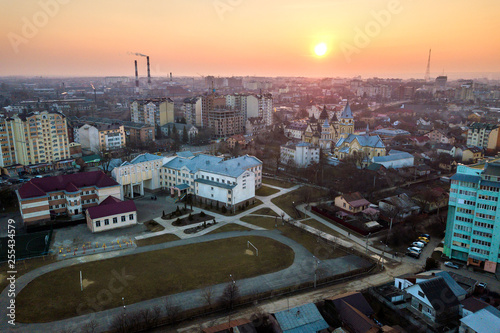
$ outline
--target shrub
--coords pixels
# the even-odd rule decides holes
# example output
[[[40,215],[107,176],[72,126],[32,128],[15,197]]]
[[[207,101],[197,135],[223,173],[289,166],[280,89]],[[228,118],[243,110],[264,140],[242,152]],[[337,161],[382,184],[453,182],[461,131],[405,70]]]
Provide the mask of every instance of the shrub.
[[[189,222],[190,221],[193,221],[194,218],[193,217],[191,213],[190,213],[188,217]]]
[[[224,215],[225,214],[227,213],[227,209],[226,206],[222,206],[221,211]]]
[[[205,217],[206,215],[204,211],[201,211],[199,215],[201,217]]]

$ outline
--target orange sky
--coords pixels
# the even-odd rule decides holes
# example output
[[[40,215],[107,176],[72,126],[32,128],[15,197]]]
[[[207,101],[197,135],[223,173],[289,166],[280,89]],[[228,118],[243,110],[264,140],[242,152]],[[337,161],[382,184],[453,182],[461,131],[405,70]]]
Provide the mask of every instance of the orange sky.
[[[133,57],[126,52],[138,52],[151,55],[152,76],[181,75],[242,75],[327,77],[338,76],[424,77],[429,48],[432,48],[431,76],[461,72],[500,73],[500,46],[497,35],[500,30],[500,1],[496,0],[286,0],[24,0],[0,0],[3,15],[0,21],[0,30],[4,36],[0,41],[0,75],[80,75],[91,76],[122,75],[133,76]],[[314,55],[314,46],[320,42],[325,42],[330,50],[321,58]],[[145,58],[139,58],[141,76],[145,75]],[[377,21],[374,13],[378,13],[381,18]]]

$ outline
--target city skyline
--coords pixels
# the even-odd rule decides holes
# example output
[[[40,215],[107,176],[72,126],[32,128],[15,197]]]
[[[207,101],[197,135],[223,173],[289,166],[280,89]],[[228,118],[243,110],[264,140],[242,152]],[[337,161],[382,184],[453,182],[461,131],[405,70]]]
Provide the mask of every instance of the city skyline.
[[[465,1],[370,1],[276,1],[272,3],[230,0],[171,2],[151,1],[146,5],[137,1],[119,2],[115,0],[103,3],[94,1],[45,0],[45,1],[2,2],[6,13],[10,13],[0,24],[5,37],[1,43],[3,65],[0,70],[0,75],[45,76],[133,76],[133,61],[138,60],[140,77],[146,76],[146,59],[130,53],[148,54],[151,58],[151,73],[153,77],[168,76],[171,71],[176,76],[220,75],[225,76],[287,76],[328,77],[343,76],[423,78],[426,70],[428,51],[432,49],[431,78],[443,74],[457,78],[487,77],[493,79],[500,77],[500,45],[491,43],[488,31],[498,31],[500,24],[494,16],[500,8],[500,3],[484,0],[471,4]],[[321,56],[314,50],[321,44]]]

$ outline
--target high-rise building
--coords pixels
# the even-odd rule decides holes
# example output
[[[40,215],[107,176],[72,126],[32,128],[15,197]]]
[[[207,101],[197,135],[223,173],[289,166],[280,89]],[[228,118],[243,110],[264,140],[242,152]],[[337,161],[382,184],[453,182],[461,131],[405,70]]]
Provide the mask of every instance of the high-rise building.
[[[496,144],[498,140],[498,124],[479,123],[475,122],[470,125],[468,130],[467,137],[467,146],[473,146],[483,148],[490,148],[489,146],[490,140],[492,145],[491,149],[496,149]],[[497,131],[494,130],[497,129]]]
[[[0,144],[2,153],[0,157],[0,166],[7,166],[15,164],[30,165],[42,163],[50,163],[70,158],[68,136],[66,118],[62,113],[43,111],[16,115],[11,118],[7,118],[0,121]]]
[[[497,265],[500,260],[500,206],[499,202],[500,192],[500,158],[486,162],[467,166],[459,164],[456,174],[451,177],[451,183],[444,249],[443,253],[450,258],[465,261],[469,265],[480,267],[486,271],[495,273]]]
[[[196,97],[188,98],[184,99],[183,104],[183,114],[187,124],[193,125],[197,127],[202,127],[202,98],[198,96]]]
[[[142,123],[160,127],[170,122],[174,122],[174,102],[169,98],[159,98],[157,99],[139,99],[132,102],[130,106],[131,114],[131,121],[137,123]]]
[[[117,124],[97,124],[93,126],[86,124],[78,129],[78,143],[80,143],[82,148],[89,149],[94,152],[124,148],[126,143],[125,130],[123,125]]]

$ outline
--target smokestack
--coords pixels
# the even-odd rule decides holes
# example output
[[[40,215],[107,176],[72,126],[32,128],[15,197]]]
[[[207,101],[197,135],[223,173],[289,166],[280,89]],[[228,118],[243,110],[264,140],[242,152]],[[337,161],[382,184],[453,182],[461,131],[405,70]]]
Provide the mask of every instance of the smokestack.
[[[138,70],[137,60],[135,60],[135,72],[136,84],[136,88],[140,87],[139,86]]]
[[[172,72],[170,72],[170,81],[172,82],[173,81],[172,76]]]
[[[147,69],[148,81],[148,85],[152,84],[151,83],[150,68],[150,63],[149,56],[147,56]]]

